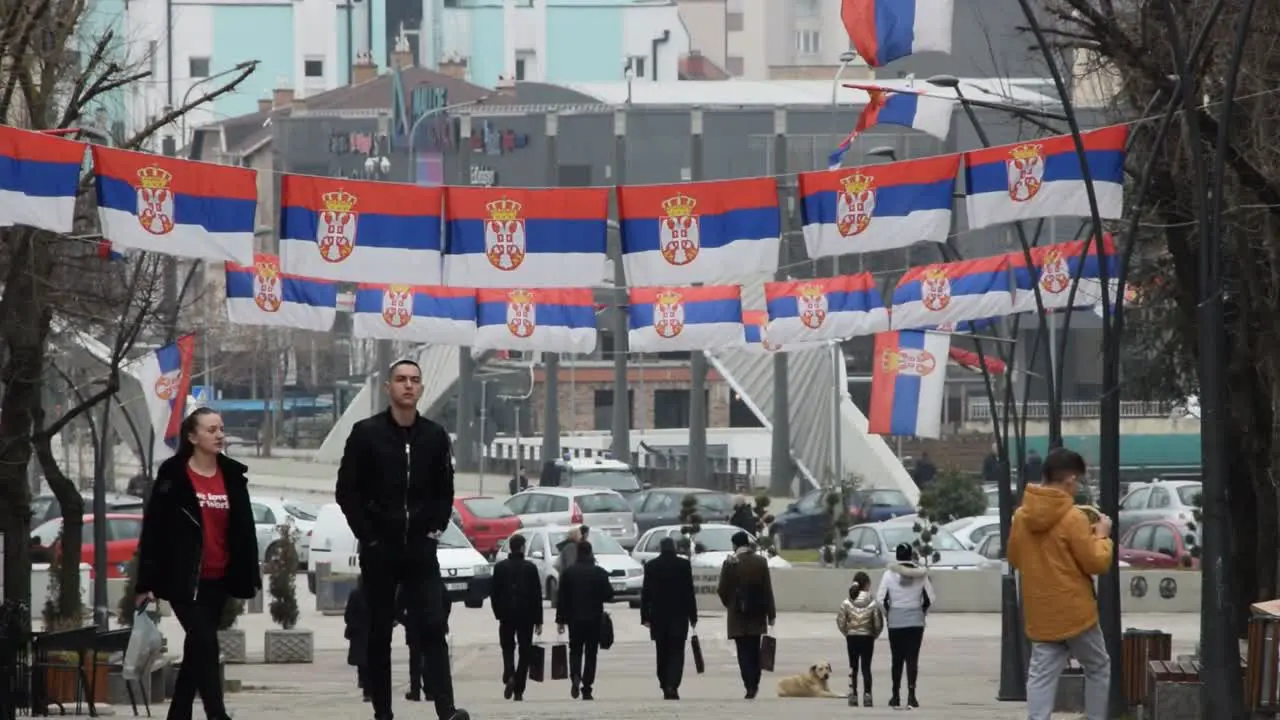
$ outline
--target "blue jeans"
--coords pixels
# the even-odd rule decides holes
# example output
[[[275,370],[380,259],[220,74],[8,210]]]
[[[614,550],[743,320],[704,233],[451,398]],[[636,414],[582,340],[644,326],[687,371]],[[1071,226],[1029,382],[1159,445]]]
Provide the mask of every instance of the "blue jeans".
[[[1085,706],[1087,720],[1107,720],[1110,674],[1110,657],[1100,628],[1096,625],[1078,635],[1061,642],[1049,643],[1033,642],[1027,682],[1027,711],[1029,720],[1050,720],[1054,708],[1059,677],[1067,665],[1069,658],[1074,657],[1083,668],[1085,681]]]

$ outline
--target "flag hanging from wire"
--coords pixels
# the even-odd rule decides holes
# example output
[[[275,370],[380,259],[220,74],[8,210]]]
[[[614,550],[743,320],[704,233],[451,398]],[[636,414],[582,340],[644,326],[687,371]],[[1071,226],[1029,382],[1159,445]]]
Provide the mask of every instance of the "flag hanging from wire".
[[[853,130],[829,156],[828,169],[839,168],[845,155],[859,135],[872,127],[883,124],[897,125],[918,130],[943,141],[948,138],[955,100],[930,95],[915,89],[898,90],[880,86],[845,83],[845,87],[865,91],[869,98]]]

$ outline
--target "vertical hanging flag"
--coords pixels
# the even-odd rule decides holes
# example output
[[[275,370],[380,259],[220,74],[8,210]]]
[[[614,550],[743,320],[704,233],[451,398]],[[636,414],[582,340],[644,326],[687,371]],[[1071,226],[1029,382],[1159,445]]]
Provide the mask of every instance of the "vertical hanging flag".
[[[981,320],[1009,315],[1013,309],[1013,296],[1008,256],[995,256],[964,261],[911,267],[901,278],[893,294],[891,313],[891,326],[897,330],[930,328],[970,320]]]
[[[191,371],[195,348],[195,335],[185,335],[172,344],[162,347],[135,360],[126,367],[125,372],[138,380],[141,387],[154,437],[153,460],[157,462],[177,446],[180,436],[180,426],[186,415],[186,405],[191,389]]]
[[[1003,223],[1058,216],[1091,217],[1084,175],[1071,135],[1062,135],[973,151],[965,153],[966,203],[969,227],[975,229]],[[1123,215],[1124,165],[1128,126],[1118,125],[1082,133],[1083,143],[1101,219],[1120,219]]]
[[[444,190],[447,225],[447,249],[444,262],[445,285],[480,288],[536,288],[597,286],[605,280],[609,188],[559,188],[537,189],[449,187]]]
[[[948,137],[956,100],[927,94],[922,91],[911,89],[891,89],[880,86],[851,83],[844,83],[845,87],[861,90],[868,93],[868,99],[853,130],[828,157],[828,168],[833,169],[840,167],[843,157],[860,134],[873,127],[880,125],[896,125],[921,131],[945,142]]]
[[[556,289],[477,289],[477,328],[473,349],[484,349],[587,354],[594,351],[597,340],[594,297],[591,288],[562,288]]]
[[[849,37],[858,53],[871,68],[881,67],[897,59],[922,52],[951,52],[954,14],[954,0],[842,0],[841,19]]]
[[[257,254],[251,267],[228,262],[225,267],[228,320],[233,323],[327,332],[331,330],[335,321],[338,289],[336,283],[281,273],[280,261],[274,255]]]
[[[880,435],[938,438],[941,434],[941,416],[945,393],[946,370],[950,347],[949,335],[915,331],[882,332],[876,336],[872,361],[872,386],[868,432]]]
[[[684,285],[715,282],[743,274],[772,273],[777,269],[781,230],[776,181],[770,177],[737,180],[687,183],[673,185],[624,186],[617,188],[625,273],[629,286]]]
[[[85,144],[62,138],[0,125],[0,227],[23,225],[59,233],[69,233],[73,231],[74,207],[85,154]]]
[[[834,277],[766,283],[765,290],[769,319],[769,339],[785,347],[798,343],[843,340],[856,336],[873,334],[889,330],[889,315],[871,272]]]
[[[257,198],[256,171],[247,168],[192,161],[91,145],[102,234],[117,249],[134,249],[181,257],[233,262],[244,265],[253,264]]]
[[[629,295],[629,351],[634,352],[685,352],[739,348],[746,344],[740,285],[723,286],[632,288]]]
[[[299,175],[285,175],[281,182],[280,248],[282,268],[287,272],[306,277],[344,282],[396,283],[440,285],[441,276],[441,189],[402,184],[325,178]]]
[[[476,331],[476,297],[473,289],[435,286],[420,286],[360,284],[356,289],[352,330],[353,337],[357,337],[428,343],[436,345],[467,346],[474,340]]]
[[[802,173],[799,178],[803,232],[809,258],[826,257],[903,248],[918,242],[945,243],[951,226],[953,197],[960,160],[959,154],[856,168]]]
[[[743,311],[743,321],[746,346],[742,349],[751,354],[759,354],[770,355],[782,352],[797,352],[829,347],[830,343],[824,341],[791,343],[784,345],[778,344],[769,340],[768,328],[769,320],[767,311]]]
[[[1076,308],[1089,308],[1101,301],[1101,273],[1103,268],[1097,242],[1089,243],[1090,254],[1085,258],[1084,251],[1085,241],[1079,240],[1031,248],[1033,267],[1027,268],[1025,254],[1019,250],[1008,254],[1015,284],[1014,312],[1037,312],[1034,285],[1039,284],[1041,301],[1046,310],[1058,310],[1067,308],[1072,286],[1079,271],[1079,283],[1073,300]],[[1101,257],[1105,258],[1106,276],[1111,279],[1118,277],[1120,264],[1111,233],[1103,236]]]

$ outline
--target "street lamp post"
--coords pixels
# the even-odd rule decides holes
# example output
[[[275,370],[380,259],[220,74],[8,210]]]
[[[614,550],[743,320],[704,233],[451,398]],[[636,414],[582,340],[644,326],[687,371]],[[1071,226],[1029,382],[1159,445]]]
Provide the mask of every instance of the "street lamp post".
[[[410,175],[411,182],[416,184],[418,179],[417,174],[418,166],[415,153],[415,142],[417,130],[425,120],[457,109],[481,104],[490,98],[486,95],[475,100],[436,108],[421,115],[412,125],[409,131],[408,148],[409,161],[411,166]]]
[[[857,54],[852,51],[845,51],[839,57],[840,63],[833,77],[831,107],[831,135],[834,137],[839,134],[838,123],[838,97],[841,79],[848,66],[857,58]]]

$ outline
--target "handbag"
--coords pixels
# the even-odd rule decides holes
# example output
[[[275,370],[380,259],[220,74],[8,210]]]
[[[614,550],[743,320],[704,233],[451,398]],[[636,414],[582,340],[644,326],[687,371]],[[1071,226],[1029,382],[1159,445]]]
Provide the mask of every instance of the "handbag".
[[[534,682],[543,682],[545,677],[545,665],[546,657],[545,646],[541,644],[534,644],[529,649],[528,679]]]
[[[777,647],[777,641],[773,636],[765,634],[761,637],[760,654],[760,669],[763,671],[773,672],[775,668],[775,664]]]
[[[695,670],[697,674],[704,674],[706,667],[699,638],[696,632],[690,636],[690,644]]]
[[[551,676],[552,680],[561,680],[568,679],[569,675],[568,660],[568,652],[566,644],[562,642],[556,642],[551,649]]]
[[[599,647],[603,650],[608,650],[613,646],[615,638],[614,627],[611,616],[608,612],[603,612],[601,619],[599,641]]]

